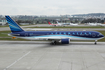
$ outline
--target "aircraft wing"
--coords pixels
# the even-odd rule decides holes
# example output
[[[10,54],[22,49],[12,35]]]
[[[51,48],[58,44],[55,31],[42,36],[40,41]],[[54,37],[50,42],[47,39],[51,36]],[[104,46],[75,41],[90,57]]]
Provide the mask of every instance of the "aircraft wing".
[[[38,39],[42,39],[53,40],[58,40],[68,38],[68,37],[63,38],[61,37],[45,37],[41,38],[36,38]]]
[[[35,39],[39,39],[46,40],[57,40],[66,39],[70,37],[62,37],[58,36],[60,37],[56,36],[50,37],[51,36],[47,37],[49,36],[43,37],[44,36],[41,37],[40,35],[39,37],[35,37]]]

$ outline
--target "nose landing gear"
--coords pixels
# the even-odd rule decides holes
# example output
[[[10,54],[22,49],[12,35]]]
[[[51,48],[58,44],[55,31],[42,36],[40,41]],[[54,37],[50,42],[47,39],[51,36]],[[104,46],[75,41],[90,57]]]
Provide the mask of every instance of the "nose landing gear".
[[[97,40],[96,39],[94,44],[96,45],[97,44]]]

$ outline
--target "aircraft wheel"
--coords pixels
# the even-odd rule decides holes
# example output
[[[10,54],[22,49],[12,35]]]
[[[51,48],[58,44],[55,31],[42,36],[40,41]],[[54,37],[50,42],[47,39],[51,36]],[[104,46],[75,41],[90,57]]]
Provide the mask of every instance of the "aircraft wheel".
[[[55,40],[54,42],[55,46],[57,42]]]
[[[52,41],[51,43],[52,45],[56,45],[56,41]]]
[[[97,39],[94,44],[96,45],[97,43]]]
[[[98,43],[95,42],[94,44],[96,45]]]

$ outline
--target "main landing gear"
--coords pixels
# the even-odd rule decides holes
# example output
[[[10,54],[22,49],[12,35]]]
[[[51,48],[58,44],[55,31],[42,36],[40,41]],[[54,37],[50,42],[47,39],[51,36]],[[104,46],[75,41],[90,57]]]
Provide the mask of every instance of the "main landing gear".
[[[52,41],[51,43],[52,45],[56,45],[58,43],[56,41]]]
[[[96,39],[94,44],[96,45],[97,44],[97,40]]]

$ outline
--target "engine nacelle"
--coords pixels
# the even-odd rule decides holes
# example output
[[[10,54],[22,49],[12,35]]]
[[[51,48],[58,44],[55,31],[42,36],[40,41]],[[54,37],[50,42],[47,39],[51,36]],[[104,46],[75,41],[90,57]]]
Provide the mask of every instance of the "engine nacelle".
[[[64,44],[69,44],[70,40],[71,39],[66,38],[68,39],[61,39],[61,43]]]

